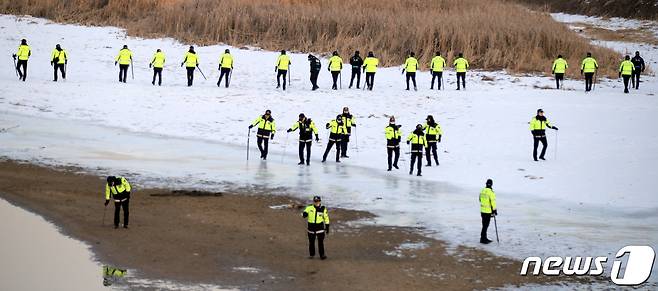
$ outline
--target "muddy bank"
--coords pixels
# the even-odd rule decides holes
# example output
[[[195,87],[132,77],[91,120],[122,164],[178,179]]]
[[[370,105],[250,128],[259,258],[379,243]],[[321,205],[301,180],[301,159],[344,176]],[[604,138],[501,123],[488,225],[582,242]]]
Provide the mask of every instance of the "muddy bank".
[[[253,195],[246,193],[214,193],[157,189],[141,189],[136,184],[132,196],[130,229],[114,229],[112,225],[113,205],[109,205],[103,226],[104,178],[79,173],[64,169],[54,169],[2,160],[0,164],[0,196],[12,203],[44,216],[62,228],[65,233],[90,244],[101,262],[136,270],[139,277],[172,280],[187,283],[208,283],[244,289],[279,290],[364,290],[368,289],[393,290],[481,289],[500,286],[545,282],[547,278],[519,277],[520,262],[494,256],[483,251],[460,247],[455,255],[448,254],[444,243],[421,236],[416,229],[374,226],[355,226],[354,222],[372,216],[367,213],[331,208],[332,232],[326,241],[328,261],[308,260],[305,224],[298,208],[306,202],[281,196]]]

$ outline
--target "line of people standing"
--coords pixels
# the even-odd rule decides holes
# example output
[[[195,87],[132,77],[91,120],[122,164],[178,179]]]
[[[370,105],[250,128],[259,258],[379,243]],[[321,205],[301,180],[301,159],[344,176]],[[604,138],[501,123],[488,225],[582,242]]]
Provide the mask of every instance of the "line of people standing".
[[[625,56],[618,69],[619,77],[623,79],[624,87],[624,93],[629,93],[629,81],[631,82],[634,89],[639,89],[640,75],[644,72],[646,67],[643,59],[640,55],[639,51],[635,51],[635,56],[631,59],[629,55]],[[599,67],[597,60],[596,60],[589,51],[581,62],[580,73],[585,77],[585,92],[591,92],[596,82],[596,77]],[[568,62],[564,59],[562,55],[558,55],[558,57],[554,60],[551,71],[555,78],[556,84],[556,88],[559,90],[564,80],[564,77],[568,68]]]

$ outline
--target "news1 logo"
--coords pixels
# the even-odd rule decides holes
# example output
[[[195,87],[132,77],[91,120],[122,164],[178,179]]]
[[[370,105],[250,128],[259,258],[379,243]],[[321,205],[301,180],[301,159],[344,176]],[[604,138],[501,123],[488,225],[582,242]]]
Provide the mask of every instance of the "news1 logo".
[[[610,274],[610,278],[613,283],[622,286],[635,286],[646,282],[651,275],[655,258],[655,252],[653,248],[649,246],[625,246],[618,251],[615,256]],[[557,276],[561,274],[568,276],[598,276],[604,273],[608,257],[547,257],[544,261],[539,257],[528,257],[524,261],[519,275],[527,276],[531,263],[534,263],[532,274],[536,276],[541,273],[548,276]],[[629,255],[622,274],[622,258]]]

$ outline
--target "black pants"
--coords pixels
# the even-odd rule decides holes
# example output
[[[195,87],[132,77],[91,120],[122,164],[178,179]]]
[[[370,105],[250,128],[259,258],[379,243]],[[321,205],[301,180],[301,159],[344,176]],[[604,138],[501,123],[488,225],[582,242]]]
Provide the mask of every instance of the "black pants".
[[[220,70],[220,75],[217,84],[217,86],[221,86],[220,85],[223,77],[225,80],[225,87],[228,88],[229,86],[229,75],[231,71],[231,68],[223,68],[223,66]]]
[[[428,141],[428,146],[425,151],[426,155],[427,166],[431,166],[431,157],[433,154],[436,165],[439,165],[437,150],[437,142],[435,141]]]
[[[410,78],[413,82],[414,88],[416,88],[417,87],[416,82],[416,78],[415,80],[416,74],[415,72],[407,72],[406,75],[406,90],[410,90],[409,85]]]
[[[340,72],[341,71],[331,71],[333,82],[332,88],[333,90],[337,90],[338,89],[338,85],[337,84],[339,78]]]
[[[335,140],[329,140],[323,156],[323,161],[326,161],[327,156],[334,144],[336,144],[336,162],[339,162],[340,160],[341,145],[340,147],[341,140],[333,141]]]
[[[366,72],[366,77],[365,75],[366,83],[366,87],[369,89],[367,90],[372,90],[374,85],[374,80],[375,72]]]
[[[310,164],[311,149],[312,145],[312,141],[299,141],[299,149],[298,151],[300,163],[302,163],[306,162],[307,165]],[[306,159],[304,159],[304,150],[306,147]]]
[[[316,72],[311,71],[313,72],[310,72],[310,81],[312,85],[312,90],[315,90],[319,88],[317,84],[318,77],[319,73],[319,71],[314,71]]]
[[[309,232],[308,234],[309,246],[309,256],[312,256],[311,257],[315,256],[315,244],[316,236],[318,241],[318,246],[320,257],[324,257],[325,255],[324,248],[324,244],[323,242],[325,237],[325,233],[324,232],[318,233],[313,233]]]
[[[421,175],[422,169],[422,152],[411,152],[411,156],[410,169],[409,174],[412,174],[413,172],[415,162],[417,165],[417,174],[420,175]]]
[[[631,75],[622,75],[624,86],[624,92],[627,93],[629,92],[628,88],[631,77]]]
[[[539,157],[543,159],[544,158],[547,147],[547,139],[545,135],[543,136],[533,136],[534,140],[533,157],[536,162],[537,160],[537,152],[538,146],[541,141],[542,144],[542,149],[541,153]]]
[[[129,66],[129,65],[125,64],[127,65],[120,64],[119,67],[119,81],[122,82],[126,83],[127,79],[127,73]]]
[[[360,68],[356,67],[358,68],[352,68],[351,74],[351,78],[349,87],[351,88],[353,86],[353,82],[356,76],[357,82],[356,87],[359,88],[360,84],[361,72]]]
[[[640,70],[639,70],[632,72],[632,76],[631,79],[633,83],[633,88],[638,89],[639,89],[640,77]]]
[[[127,198],[122,202],[117,202],[115,201],[114,224],[115,227],[118,227],[120,222],[120,209],[123,208],[124,218],[124,226],[127,226],[129,222],[129,198]]]
[[[194,75],[195,67],[186,67],[187,75],[187,86],[192,86],[193,84]]]
[[[279,69],[277,73],[277,87],[278,89],[281,85],[280,78],[282,75],[283,79],[283,90],[287,89],[286,88],[286,82],[287,70],[283,70]]]
[[[54,79],[52,80],[57,81],[58,79],[58,69],[61,73],[62,77],[62,79],[66,79],[66,73],[64,68],[64,64],[60,64],[56,63],[54,65]]]
[[[158,79],[158,85],[160,86],[162,82],[162,68],[155,68],[154,66],[153,71],[153,75],[152,84],[155,85],[156,76]]]
[[[483,241],[487,239],[487,232],[490,222],[491,218],[491,214],[489,213],[481,213],[482,223],[482,228],[481,233],[480,240]]]
[[[465,84],[465,76],[466,72],[458,72],[456,73],[457,79],[457,88],[459,91],[460,87],[460,78],[462,81],[462,86],[465,90],[466,85]]]
[[[442,72],[434,72],[433,70],[432,74],[432,78],[431,87],[430,89],[433,89],[434,85],[435,78],[437,80],[438,90],[441,90]]]
[[[560,84],[563,83],[564,77],[564,73],[555,73],[556,87],[558,89],[560,89]]]
[[[259,136],[257,138],[257,143],[259,150],[261,154],[261,158],[265,159],[267,158],[268,150],[269,138],[266,138]]]
[[[343,136],[340,143],[341,149],[341,157],[347,157],[347,153],[348,145],[350,140],[349,139],[350,135],[349,134],[347,135],[343,135]],[[350,131],[348,127],[348,132]]]
[[[395,146],[397,147],[387,147],[388,168],[388,170],[391,170],[391,167],[394,166],[397,168],[397,164],[399,159],[400,154],[400,150],[399,146]],[[394,160],[393,157],[393,153],[394,155]]]
[[[587,91],[591,91],[592,89],[593,79],[594,73],[584,73],[585,77],[585,90]]]
[[[20,80],[24,81],[26,80],[27,72],[27,60],[19,60],[17,61],[16,70],[18,71],[19,77]],[[22,71],[21,69],[22,67]]]

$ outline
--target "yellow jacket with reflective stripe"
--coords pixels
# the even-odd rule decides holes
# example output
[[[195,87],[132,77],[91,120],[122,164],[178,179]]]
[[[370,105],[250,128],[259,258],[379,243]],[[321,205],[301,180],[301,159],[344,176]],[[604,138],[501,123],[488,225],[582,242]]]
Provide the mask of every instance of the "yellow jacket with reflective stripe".
[[[485,213],[489,214],[493,212],[491,211],[497,209],[496,204],[496,198],[495,193],[492,189],[488,188],[484,188],[481,192],[479,197],[481,210],[481,213]]]
[[[19,61],[20,60],[28,60],[31,54],[31,50],[29,46],[27,45],[20,45],[18,48],[16,55],[17,55]]]
[[[396,129],[389,125],[385,129],[385,135],[387,140],[389,140],[401,138],[402,132],[400,128],[398,128]]]
[[[277,131],[276,130],[276,126],[274,120],[270,117],[268,120],[264,119],[262,115],[261,115],[252,122],[252,125],[257,126],[257,128],[262,129],[273,132]]]
[[[340,71],[342,70],[343,62],[342,58],[341,58],[338,56],[332,56],[329,60],[329,70],[332,71]]]
[[[456,72],[466,72],[469,67],[469,65],[468,61],[464,58],[458,58],[453,62],[453,66],[455,67]]]
[[[165,61],[165,54],[162,52],[156,52],[153,57],[151,63],[152,64],[154,68],[163,68]]]
[[[364,60],[364,64],[363,66],[365,69],[367,73],[375,73],[377,69],[379,62],[379,61],[377,58],[373,57],[368,57]]]
[[[119,52],[119,53],[115,59],[119,64],[124,65],[129,65],[131,64],[132,56],[132,52],[128,49],[121,49]]]
[[[409,57],[405,60],[405,64],[404,67],[405,71],[409,73],[413,73],[417,71],[418,67],[418,62],[416,58],[414,57]]]
[[[548,119],[544,122],[537,119],[535,115],[530,122],[530,129],[531,131],[538,130],[544,130],[548,127],[552,127],[551,126]]]
[[[320,224],[325,223],[323,224],[330,225],[330,221],[327,209],[326,207],[322,206],[323,210],[322,212],[317,212],[314,205],[311,204],[306,207],[304,211],[308,215],[307,218],[308,223],[316,224]]]
[[[430,66],[433,72],[442,72],[444,67],[446,64],[445,59],[441,56],[434,56],[432,60]]]
[[[111,195],[115,195],[124,192],[130,192],[131,190],[131,186],[127,180],[125,178],[121,177],[116,177],[121,180],[121,184],[110,187],[108,184],[106,184],[105,195],[106,200],[109,200],[111,197]]]
[[[588,57],[582,60],[581,69],[584,73],[593,73],[597,70],[598,66],[598,65],[597,61],[593,58],[592,57]]]
[[[440,126],[437,122],[434,127],[429,126],[429,124],[425,123],[423,126],[423,130],[424,130],[426,135],[436,135],[434,136],[442,135],[442,131]]]
[[[345,124],[339,125],[337,121],[335,120],[330,120],[332,121],[328,122],[328,128],[329,128],[331,133],[336,134],[347,134],[347,130]]]
[[[67,55],[66,51],[62,49],[61,51],[56,49],[54,49],[51,55],[51,61],[56,62],[58,63],[56,64],[63,64],[65,63],[67,59]]]
[[[219,61],[221,68],[233,68],[233,58],[231,54],[229,53],[223,53],[221,56]]]
[[[623,75],[632,75],[632,73],[634,69],[634,65],[631,61],[627,60],[624,60],[620,65],[619,72]]]
[[[189,52],[186,52],[184,60],[186,68],[187,67],[194,67],[198,66],[199,60],[198,56],[196,53],[192,53],[188,51]]]
[[[565,73],[567,68],[568,68],[568,64],[567,61],[562,58],[559,58],[554,61],[552,69],[553,73],[560,73],[564,74]]]
[[[315,134],[318,134],[317,128],[316,127],[314,121],[311,120],[310,124],[309,125],[306,130],[309,131],[310,131]],[[293,132],[302,126],[299,125],[303,123],[303,121],[298,121],[293,124],[294,125],[290,128]],[[301,132],[301,129],[300,130]]]
[[[343,124],[347,127],[352,127],[353,125],[356,126],[354,115],[350,114],[350,116],[349,118],[343,114],[341,114],[341,117],[343,121]]]
[[[290,59],[288,55],[280,55],[277,60],[277,68],[280,70],[288,70],[290,63],[291,65]]]
[[[410,141],[412,145],[418,145],[418,144],[422,145],[426,147],[428,146],[427,141],[424,135],[417,135],[413,132],[409,134],[407,138],[407,141]]]

